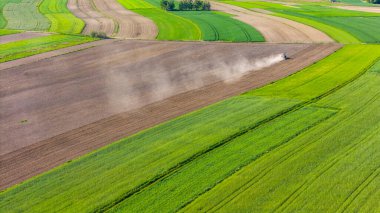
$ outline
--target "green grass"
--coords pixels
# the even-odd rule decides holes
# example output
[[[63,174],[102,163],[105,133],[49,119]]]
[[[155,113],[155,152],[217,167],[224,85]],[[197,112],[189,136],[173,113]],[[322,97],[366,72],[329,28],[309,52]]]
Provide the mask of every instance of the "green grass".
[[[7,4],[3,8],[3,15],[7,22],[5,28],[11,29],[28,30],[44,31],[49,29],[51,24],[49,20],[39,12],[38,7],[42,0],[32,0],[10,1],[7,0]]]
[[[17,59],[22,58],[33,55],[58,49],[76,45],[81,44],[87,42],[93,41],[94,39],[87,37],[80,36],[58,35],[52,35],[48,36],[40,37],[35,38],[12,42],[0,45],[0,63]]]
[[[232,18],[227,14],[214,12],[204,11],[178,11],[173,14],[186,18],[191,21],[198,25],[201,30],[202,34],[202,40],[211,41],[222,41],[241,42],[264,41],[263,36],[256,30],[249,25]]]
[[[10,30],[4,29],[0,29],[0,36],[6,35],[15,34],[22,32],[23,31],[15,30]]]
[[[280,161],[275,157],[295,152],[298,156],[286,162],[279,173],[273,172],[273,181],[262,177],[260,187],[249,187],[249,191],[266,192],[260,196],[246,197],[245,193],[239,193],[240,199],[227,199],[233,201],[225,207],[244,210],[244,204],[253,209],[267,210],[274,207],[287,196],[310,176],[322,170],[318,165],[328,164],[332,158],[356,143],[379,124],[380,119],[376,107],[378,107],[378,81],[353,88],[365,88],[365,90],[350,90],[351,94],[343,91],[357,83],[356,79],[364,73],[380,56],[380,46],[372,45],[349,45],[331,56],[287,78],[257,90],[221,102],[170,121],[127,138],[31,179],[0,194],[0,211],[41,211],[47,209],[54,211],[97,211],[110,209],[127,211],[157,209],[171,211],[184,207],[197,209],[214,207],[225,197],[231,198],[230,192],[241,185],[234,179],[242,177],[248,179],[265,173],[250,168],[260,164],[260,169],[276,167]],[[364,174],[350,185],[351,189],[373,168],[369,166],[360,171]],[[274,190],[279,200],[266,190]],[[307,145],[304,152],[296,152]],[[356,157],[364,153],[358,149],[359,154],[350,157]],[[323,201],[307,207],[311,209]],[[246,201],[249,197],[256,206]],[[282,181],[288,181],[289,186],[282,184]],[[369,72],[378,77],[377,72]],[[357,54],[352,58],[352,51]],[[289,208],[294,209],[289,202]],[[134,193],[142,189],[141,193]],[[360,99],[365,94],[369,95]]]
[[[84,28],[85,24],[82,20],[76,17],[68,10],[67,5],[67,0],[44,0],[39,7],[39,11],[43,14],[50,20],[51,24],[49,31],[61,33],[72,34],[77,34],[81,33],[82,29]]]

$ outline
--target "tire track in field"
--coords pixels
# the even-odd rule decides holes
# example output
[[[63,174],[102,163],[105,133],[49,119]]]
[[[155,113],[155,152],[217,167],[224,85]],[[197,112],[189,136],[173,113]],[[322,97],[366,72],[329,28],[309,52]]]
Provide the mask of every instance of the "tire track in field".
[[[317,175],[311,177],[310,179],[306,179],[299,187],[295,189],[293,193],[292,193],[282,202],[276,207],[275,208],[274,212],[284,212],[286,209],[288,207],[305,191],[320,177],[346,157],[348,156],[360,146],[361,146],[364,141],[368,138],[372,136],[372,134],[354,144],[350,145],[343,151],[342,151],[330,159],[328,159],[329,161],[330,162],[325,165],[321,166],[321,167],[316,169],[315,173],[313,173]],[[344,123],[343,121],[339,124],[341,124]],[[344,120],[348,120],[350,119],[346,119]]]
[[[369,175],[363,181],[350,195],[345,201],[342,205],[337,211],[338,212],[345,212],[346,210],[359,195],[380,175],[380,169],[379,167],[376,169]]]
[[[158,29],[154,22],[149,19],[135,13],[127,10],[115,0],[68,0],[68,7],[71,12],[86,23],[86,25],[82,33],[89,34],[92,32],[104,32],[110,37],[134,39],[155,39],[158,33]]]

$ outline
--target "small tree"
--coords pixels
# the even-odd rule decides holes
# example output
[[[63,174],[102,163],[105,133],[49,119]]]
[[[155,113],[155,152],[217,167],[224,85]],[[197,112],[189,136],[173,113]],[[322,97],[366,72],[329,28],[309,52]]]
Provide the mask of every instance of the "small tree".
[[[173,11],[175,9],[175,5],[174,0],[161,0],[160,4],[161,8],[169,11]]]
[[[193,4],[193,9],[198,10],[203,10],[204,2],[200,0],[195,0]]]

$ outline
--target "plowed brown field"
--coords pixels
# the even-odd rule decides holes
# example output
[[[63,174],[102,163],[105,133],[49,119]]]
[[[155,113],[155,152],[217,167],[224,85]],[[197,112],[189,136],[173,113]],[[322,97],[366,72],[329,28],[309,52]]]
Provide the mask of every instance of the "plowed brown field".
[[[86,25],[83,31],[84,34],[89,34],[92,32],[103,32],[111,37],[122,38],[145,39],[153,39],[157,36],[158,30],[155,24],[151,20],[126,9],[115,0],[68,0],[68,9],[75,15],[83,20],[86,24]]]
[[[4,189],[74,158],[147,128],[218,101],[266,84],[293,73],[328,55],[341,46],[337,44],[251,44],[174,42],[134,41],[114,41],[106,44],[75,52],[9,68],[0,70],[0,147],[0,188]],[[256,64],[264,59],[285,52],[293,59],[280,62],[269,67],[249,72]]]

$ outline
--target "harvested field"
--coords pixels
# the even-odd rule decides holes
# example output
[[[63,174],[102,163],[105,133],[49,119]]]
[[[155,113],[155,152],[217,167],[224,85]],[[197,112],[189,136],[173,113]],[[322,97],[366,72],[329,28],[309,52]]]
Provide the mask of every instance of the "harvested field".
[[[86,25],[83,31],[84,34],[89,34],[93,31],[98,32],[105,32],[109,37],[144,39],[153,39],[158,35],[158,30],[155,24],[151,20],[133,12],[127,10],[115,0],[108,1],[96,0],[68,0],[68,9],[75,15],[85,21]]]
[[[356,6],[336,6],[335,8],[343,9],[348,10],[359,11],[363,12],[380,13],[380,7],[372,7]]]
[[[264,36],[265,40],[269,42],[288,43],[302,43],[325,42],[332,42],[333,40],[324,33],[313,28],[309,26],[286,19],[252,11],[239,7],[227,4],[212,1],[212,8],[216,10],[235,15],[234,19],[235,18],[252,26],[258,30]]]
[[[2,36],[0,38],[0,44],[4,44],[7,43],[21,40],[28,39],[45,36],[46,36],[50,35],[46,33],[34,32],[23,32],[21,33],[13,34]]]
[[[288,44],[277,45],[273,44],[221,44],[181,42],[115,41],[108,44],[64,55],[6,69],[0,70],[0,98],[2,104],[0,134],[7,136],[0,138],[1,152],[1,180],[0,187],[3,189],[88,152],[147,128],[185,113],[284,77],[311,64],[336,50],[341,45],[296,44],[292,45]],[[285,52],[294,59],[277,63],[271,67],[247,73],[247,71],[260,67],[256,60],[268,60],[269,56],[277,55]]]

